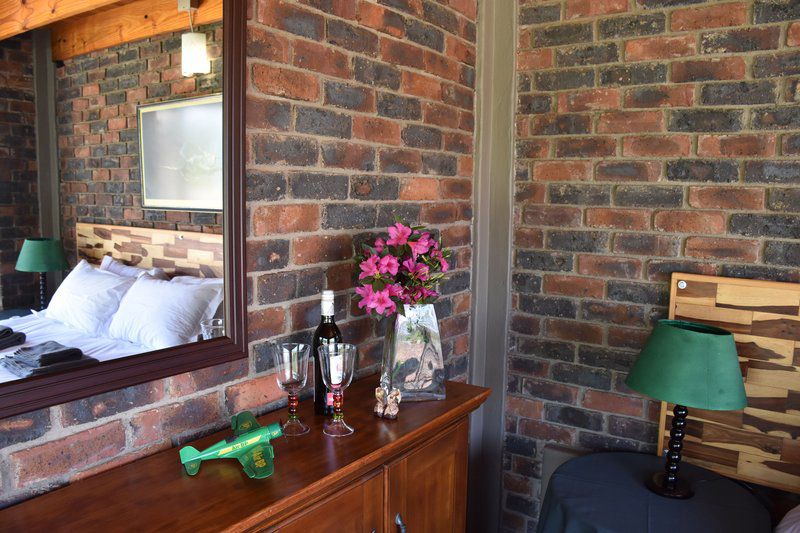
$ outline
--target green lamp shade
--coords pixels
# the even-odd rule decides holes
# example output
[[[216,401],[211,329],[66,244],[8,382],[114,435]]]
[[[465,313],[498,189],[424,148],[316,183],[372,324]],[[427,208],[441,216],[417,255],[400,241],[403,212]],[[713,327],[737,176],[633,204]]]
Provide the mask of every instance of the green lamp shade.
[[[60,240],[47,238],[32,238],[25,240],[19,254],[16,265],[16,270],[24,272],[35,272],[39,273],[63,270],[67,269],[69,265],[65,257]]]
[[[746,407],[747,401],[733,335],[726,330],[698,323],[673,320],[661,320],[657,324],[625,382],[630,388],[656,399],[684,406],[708,410],[737,410]]]

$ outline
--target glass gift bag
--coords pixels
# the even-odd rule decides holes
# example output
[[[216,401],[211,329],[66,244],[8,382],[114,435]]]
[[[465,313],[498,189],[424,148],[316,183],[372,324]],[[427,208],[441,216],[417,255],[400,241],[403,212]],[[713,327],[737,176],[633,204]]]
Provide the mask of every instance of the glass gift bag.
[[[440,400],[445,398],[445,372],[439,330],[435,310],[432,304],[423,305],[405,305],[405,315],[397,313],[390,318],[384,340],[381,385],[387,395],[394,387],[400,390],[403,402],[411,401]]]

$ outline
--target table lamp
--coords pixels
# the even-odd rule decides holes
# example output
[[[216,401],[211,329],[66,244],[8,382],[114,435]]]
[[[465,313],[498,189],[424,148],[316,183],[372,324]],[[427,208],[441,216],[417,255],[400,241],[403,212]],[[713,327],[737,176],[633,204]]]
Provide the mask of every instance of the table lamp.
[[[684,499],[694,496],[692,489],[687,481],[678,477],[688,407],[709,410],[736,410],[746,408],[747,401],[733,335],[724,329],[697,323],[674,320],[661,320],[657,324],[625,381],[628,387],[655,399],[675,404],[664,472],[657,472],[645,483],[650,490],[664,497]]]
[[[60,240],[49,238],[30,238],[25,240],[19,254],[15,268],[18,271],[39,273],[40,310],[45,309],[46,299],[46,280],[47,272],[67,269],[69,266],[64,254]]]

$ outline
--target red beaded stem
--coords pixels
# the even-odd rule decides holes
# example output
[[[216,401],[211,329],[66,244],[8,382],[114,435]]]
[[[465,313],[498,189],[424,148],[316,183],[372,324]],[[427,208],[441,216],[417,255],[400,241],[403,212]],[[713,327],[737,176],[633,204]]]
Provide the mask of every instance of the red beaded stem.
[[[299,402],[297,394],[292,394],[290,393],[288,397],[288,404],[289,418],[294,419],[298,416],[296,415]]]
[[[333,393],[333,400],[334,416],[338,419],[342,417],[343,407],[343,396],[341,390],[335,390]]]

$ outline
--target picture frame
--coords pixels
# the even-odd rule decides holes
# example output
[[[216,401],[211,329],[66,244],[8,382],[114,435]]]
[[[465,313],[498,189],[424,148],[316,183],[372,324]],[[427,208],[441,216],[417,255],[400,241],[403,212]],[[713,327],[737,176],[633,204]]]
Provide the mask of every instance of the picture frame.
[[[222,93],[212,95],[175,100],[137,106],[142,207],[146,209],[221,212],[223,207],[223,114]]]

